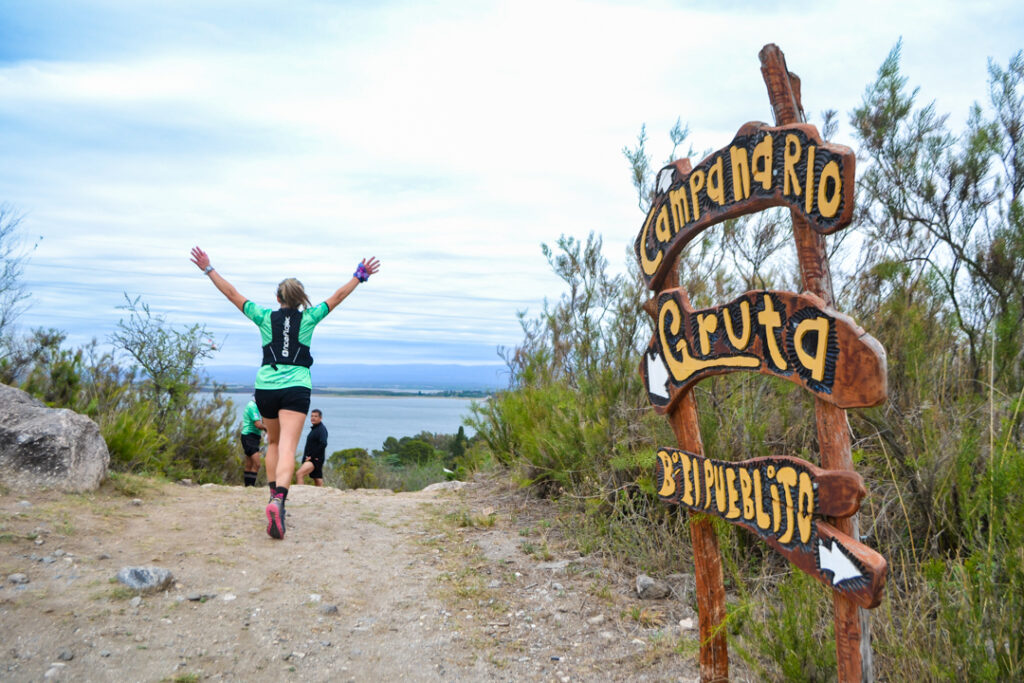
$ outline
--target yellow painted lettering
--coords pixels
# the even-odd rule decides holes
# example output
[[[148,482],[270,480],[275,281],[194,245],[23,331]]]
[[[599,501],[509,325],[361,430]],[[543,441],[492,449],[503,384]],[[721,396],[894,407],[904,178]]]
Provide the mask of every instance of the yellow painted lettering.
[[[796,173],[795,166],[801,155],[802,147],[798,137],[794,134],[790,133],[786,135],[783,153],[783,194],[788,195],[793,194],[797,196],[801,194],[802,190]]]
[[[754,147],[752,156],[751,165],[753,169],[753,178],[755,182],[760,182],[764,190],[771,190],[772,184],[773,138],[771,134],[766,134],[764,138]]]
[[[690,506],[694,506],[695,502],[693,498],[694,488],[690,478],[693,468],[691,459],[689,455],[684,453],[681,459],[683,486],[683,493],[680,501],[685,505]]]
[[[781,525],[781,501],[779,491],[779,487],[773,483],[768,486],[772,503],[772,532],[777,534]]]
[[[754,493],[755,519],[757,527],[762,530],[767,531],[771,525],[771,519],[764,511],[764,500],[762,486],[762,472],[757,468],[753,473]]]
[[[829,328],[829,320],[824,317],[815,317],[802,320],[797,326],[793,334],[792,342],[798,359],[803,366],[811,371],[812,378],[818,381],[822,380],[825,374],[827,343]],[[816,350],[813,355],[807,352],[803,343],[804,336],[809,332],[816,332],[817,336]]]
[[[675,469],[670,456],[665,450],[658,450],[657,455],[662,464],[663,474],[662,485],[657,494],[662,497],[670,497],[675,493],[676,489],[674,474]]]
[[[792,467],[787,466],[779,469],[776,478],[782,485],[786,518],[786,528],[784,533],[779,537],[778,541],[783,544],[787,544],[792,540],[795,530],[795,515],[793,493],[793,489],[797,484],[797,471]]]
[[[770,295],[763,294],[764,310],[758,313],[758,323],[765,328],[765,341],[768,347],[770,359],[777,369],[786,370],[788,366],[779,348],[774,330],[782,326],[781,315],[774,309],[774,305]]]
[[[726,467],[723,465],[714,465],[715,497],[716,507],[720,513],[725,513],[727,504],[726,475]]]
[[[741,498],[743,512],[742,513],[744,519],[749,521],[754,519],[754,502],[752,497],[753,489],[753,484],[750,472],[744,468],[740,468],[738,473],[739,477]]]
[[[725,194],[723,172],[723,156],[718,156],[715,161],[708,170],[707,177],[707,187],[706,192],[708,197],[720,206],[725,205]]]
[[[685,339],[681,338],[674,347],[669,344],[668,335],[678,335],[681,327],[682,314],[676,299],[667,298],[659,311],[658,331],[666,363],[670,374],[675,381],[684,382],[696,373],[708,368],[728,367],[749,368],[757,368],[760,364],[759,358],[749,357],[730,358],[726,357],[703,360],[696,359],[691,355]]]
[[[698,193],[704,187],[705,181],[705,173],[699,169],[692,172],[689,179],[689,185],[692,202],[692,213],[694,222],[700,219],[700,215]]]
[[[669,192],[668,198],[668,202],[671,208],[675,226],[673,232],[678,232],[690,219],[690,214],[686,190],[683,186]]]
[[[660,245],[668,243],[672,236],[671,226],[668,209],[663,202],[658,212],[655,224],[655,236]]]
[[[812,529],[812,517],[814,509],[814,493],[813,484],[809,473],[801,471],[798,479],[797,510],[797,523],[800,542],[806,545],[810,541]]]
[[[712,501],[712,495],[714,484],[714,467],[712,462],[708,459],[704,459],[703,464],[704,486],[704,495],[705,499],[703,507],[707,510],[710,506]]]
[[[655,274],[662,261],[663,255],[660,249],[659,249],[655,258],[651,259],[648,255],[647,251],[648,235],[656,213],[653,207],[649,212],[642,231],[640,246],[641,266],[642,270],[647,276],[651,276]]]
[[[843,191],[841,176],[838,163],[833,159],[824,166],[819,182],[817,196],[818,211],[824,218],[831,218],[835,216],[838,210]],[[832,189],[831,196],[829,196],[829,178],[833,181],[831,185]]]
[[[813,208],[814,190],[814,164],[816,147],[810,144],[808,147],[806,175],[805,182],[806,193],[805,198],[805,213],[810,214]]]
[[[727,505],[725,519],[736,519],[740,517],[740,511],[737,504],[739,497],[739,492],[736,486],[736,481],[737,475],[735,467],[727,467],[725,471],[726,479]]]
[[[738,336],[733,329],[731,312],[726,308],[723,312],[723,317],[725,330],[729,341],[737,351],[741,351],[745,349],[749,343],[751,334],[750,315],[750,306],[748,301],[744,300],[739,303],[740,315],[742,327],[742,333]]]
[[[697,315],[699,341],[701,354],[705,356],[709,355],[711,351],[711,344],[710,335],[716,331],[718,326],[718,316],[714,313]]]
[[[729,151],[732,171],[732,185],[734,202],[738,202],[750,196],[750,186],[751,180],[747,149],[743,147],[732,146]]]

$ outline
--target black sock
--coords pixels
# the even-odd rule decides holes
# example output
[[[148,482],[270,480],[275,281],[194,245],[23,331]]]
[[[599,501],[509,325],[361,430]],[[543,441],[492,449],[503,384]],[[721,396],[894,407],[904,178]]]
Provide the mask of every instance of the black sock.
[[[244,474],[244,487],[251,487],[256,485],[257,473],[253,472],[246,471]]]
[[[268,481],[268,486],[272,495],[276,492],[276,481]]]
[[[280,496],[283,500],[287,498],[288,491],[288,487],[278,486],[276,489],[276,495]]]

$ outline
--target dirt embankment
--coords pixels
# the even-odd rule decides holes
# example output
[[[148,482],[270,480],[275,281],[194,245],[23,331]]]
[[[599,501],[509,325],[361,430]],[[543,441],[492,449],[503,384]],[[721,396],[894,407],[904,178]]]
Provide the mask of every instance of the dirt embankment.
[[[274,542],[265,534],[265,489],[133,482],[131,491],[108,485],[91,495],[0,494],[0,681],[141,681],[360,681],[404,679],[420,681],[689,681],[698,679],[696,621],[686,597],[644,602],[635,596],[634,577],[621,575],[596,560],[560,551],[537,505],[492,483],[471,483],[460,490],[393,494],[389,491],[294,487],[289,497],[286,539]],[[117,570],[129,566],[157,566],[173,571],[174,584],[165,591],[139,596],[116,581]]]

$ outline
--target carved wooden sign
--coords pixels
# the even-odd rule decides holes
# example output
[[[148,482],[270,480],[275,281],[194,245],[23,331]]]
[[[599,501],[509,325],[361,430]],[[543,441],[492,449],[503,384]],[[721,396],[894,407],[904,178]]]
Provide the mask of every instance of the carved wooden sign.
[[[745,370],[784,378],[841,407],[866,407],[880,404],[886,397],[886,357],[882,346],[848,317],[830,308],[814,295],[772,291],[750,291],[726,305],[694,311],[683,289],[662,291],[657,298],[656,331],[641,363],[641,371],[653,408],[662,415],[697,381],[712,375]]]
[[[787,206],[804,214],[818,233],[827,234],[843,228],[851,221],[853,209],[855,154],[846,146],[823,143],[814,125],[804,124],[770,127],[758,121],[743,125],[730,144],[707,157],[691,170],[687,159],[663,167],[656,177],[655,195],[634,246],[645,282],[650,289],[658,289],[684,246],[705,229],[727,219],[776,206]]]
[[[822,469],[798,458],[775,456],[736,462],[719,461],[678,449],[660,448],[655,465],[659,497],[666,503],[682,505],[694,511],[712,514],[754,532],[799,568],[861,606],[868,608],[877,606],[881,599],[887,575],[887,562],[880,554],[821,520],[819,516],[848,517],[856,513],[866,493],[861,476],[855,472]]]

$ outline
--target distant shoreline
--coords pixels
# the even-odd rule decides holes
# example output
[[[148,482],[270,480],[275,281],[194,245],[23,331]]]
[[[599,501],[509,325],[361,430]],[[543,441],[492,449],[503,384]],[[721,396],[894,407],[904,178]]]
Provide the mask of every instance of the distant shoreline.
[[[487,399],[495,392],[480,390],[446,390],[424,389],[396,390],[370,388],[366,389],[350,388],[331,388],[313,387],[312,396],[327,396],[376,398],[444,398],[467,399]],[[239,385],[222,385],[219,389],[225,393],[252,393],[252,387]],[[213,393],[214,389],[208,386],[199,387],[200,393]]]

